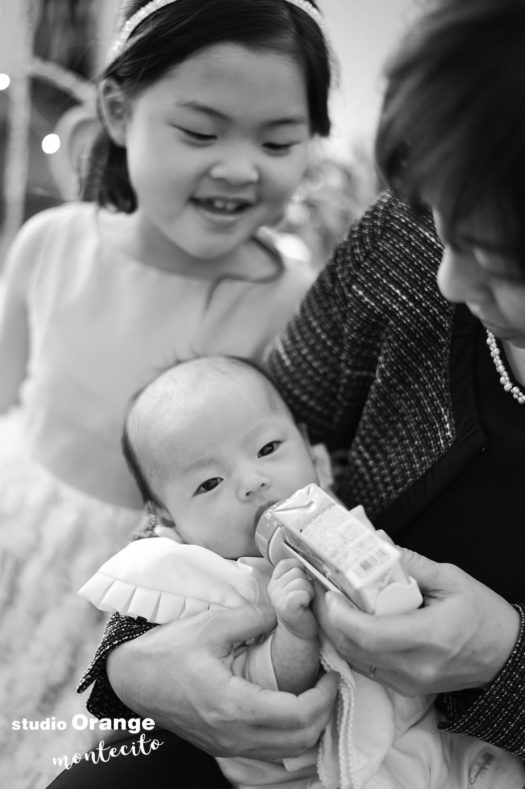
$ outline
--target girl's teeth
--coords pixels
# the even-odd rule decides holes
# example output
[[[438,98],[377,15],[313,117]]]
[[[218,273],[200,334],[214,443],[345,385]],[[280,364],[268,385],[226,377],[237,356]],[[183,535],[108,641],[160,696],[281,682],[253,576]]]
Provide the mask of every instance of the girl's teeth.
[[[236,201],[231,201],[219,199],[210,199],[208,200],[204,200],[202,201],[204,205],[210,207],[215,210],[226,213],[232,213],[238,211],[241,205]]]

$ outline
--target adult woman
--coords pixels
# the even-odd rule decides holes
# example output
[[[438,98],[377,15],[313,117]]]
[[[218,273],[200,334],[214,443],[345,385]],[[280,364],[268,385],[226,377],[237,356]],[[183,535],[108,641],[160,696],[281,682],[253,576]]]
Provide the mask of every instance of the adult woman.
[[[520,465],[525,451],[525,253],[523,177],[525,173],[525,74],[522,61],[525,5],[518,0],[444,0],[413,29],[392,62],[377,140],[377,158],[389,182],[411,199],[429,203],[445,250],[440,264],[430,213],[422,209],[418,219],[408,205],[387,195],[374,206],[319,279],[273,356],[271,368],[284,396],[317,439],[325,440],[332,448],[350,447],[338,491],[348,505],[363,503],[372,519],[402,544],[440,561],[451,561],[469,573],[411,557],[411,567],[426,592],[426,608],[412,616],[380,620],[360,614],[333,598],[319,603],[318,615],[343,656],[403,692],[442,691],[449,730],[475,735],[525,756],[525,645],[523,641],[523,606],[510,604],[525,599],[521,557],[525,543]]]
[[[401,543],[432,557],[436,562],[407,551],[407,566],[425,592],[425,607],[408,616],[376,619],[350,609],[333,597],[318,600],[318,616],[343,656],[384,682],[407,692],[439,691],[448,730],[469,733],[525,757],[525,635],[523,607],[510,601],[525,600],[521,562],[525,508],[517,468],[525,447],[525,412],[521,396],[525,382],[525,233],[519,223],[524,214],[525,134],[525,77],[522,54],[525,26],[525,5],[522,0],[444,0],[415,27],[393,64],[378,139],[378,156],[388,177],[412,196],[416,194],[432,203],[446,249],[444,258],[428,209],[415,214],[408,204],[388,194],[381,197],[333,256],[274,352],[269,367],[296,416],[306,422],[313,438],[345,452],[347,463],[339,478],[338,492],[348,506],[362,502],[373,520]],[[159,629],[113,651],[108,666],[111,683],[125,704],[162,722],[210,751],[260,755],[269,748],[268,736],[241,732],[235,746],[232,725],[239,698],[217,715],[216,699],[197,697],[196,709],[189,709],[183,689],[197,680],[190,649],[182,656],[181,631]],[[208,657],[209,677],[219,676],[219,657],[229,639],[224,628],[200,647],[198,630],[185,628],[198,655]],[[162,700],[152,680],[165,670]],[[108,688],[101,676],[97,693],[100,704]],[[130,636],[114,631],[113,646]],[[491,332],[489,354],[483,323]],[[179,644],[175,664],[169,649]],[[206,725],[198,732],[199,713]],[[140,676],[140,692],[133,688]]]

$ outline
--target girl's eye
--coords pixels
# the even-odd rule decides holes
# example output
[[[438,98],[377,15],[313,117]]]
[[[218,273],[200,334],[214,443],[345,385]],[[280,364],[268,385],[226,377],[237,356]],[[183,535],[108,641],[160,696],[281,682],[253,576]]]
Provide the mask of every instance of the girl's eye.
[[[274,453],[283,442],[275,440],[270,442],[269,442],[262,447],[259,451],[257,457],[264,457]]]
[[[194,494],[194,495],[198,495],[209,492],[216,488],[222,481],[222,478],[216,477],[215,478],[211,478],[205,481],[199,485]]]
[[[175,127],[189,138],[194,141],[203,142],[208,142],[212,141],[216,139],[216,135],[203,133],[192,130],[182,127]]]
[[[267,142],[263,144],[265,149],[272,153],[283,154],[289,153],[296,143],[285,143]]]

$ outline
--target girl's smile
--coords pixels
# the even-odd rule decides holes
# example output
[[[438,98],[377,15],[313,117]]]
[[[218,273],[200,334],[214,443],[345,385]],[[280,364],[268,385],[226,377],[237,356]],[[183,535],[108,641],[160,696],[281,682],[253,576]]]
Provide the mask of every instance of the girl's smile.
[[[210,220],[224,226],[230,227],[236,220],[242,216],[254,205],[254,201],[251,202],[245,199],[240,198],[234,199],[226,197],[195,197],[190,200],[196,208],[200,211]]]

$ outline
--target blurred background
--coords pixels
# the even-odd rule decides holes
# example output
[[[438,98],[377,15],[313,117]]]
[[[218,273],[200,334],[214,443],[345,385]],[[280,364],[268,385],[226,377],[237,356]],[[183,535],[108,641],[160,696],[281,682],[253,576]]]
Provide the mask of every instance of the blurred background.
[[[95,127],[95,98],[90,80],[100,67],[113,32],[117,0],[0,0],[0,268],[7,248],[20,224],[39,210],[76,197],[78,190],[78,171]],[[383,90],[382,68],[390,50],[422,0],[319,0],[341,69],[332,100],[333,133],[330,141],[320,147],[280,230],[284,244],[292,245],[295,253],[311,261],[324,261],[333,245],[346,233],[349,225],[370,202],[378,188],[372,157],[373,134]]]

